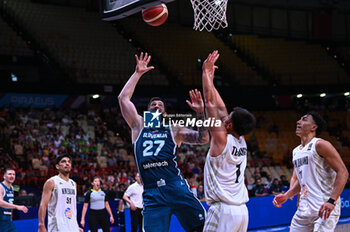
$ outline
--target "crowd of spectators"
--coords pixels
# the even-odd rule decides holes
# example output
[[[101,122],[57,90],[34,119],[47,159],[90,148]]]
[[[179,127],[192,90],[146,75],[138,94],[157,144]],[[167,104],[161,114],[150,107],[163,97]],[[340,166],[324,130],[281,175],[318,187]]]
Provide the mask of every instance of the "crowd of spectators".
[[[73,159],[73,166],[71,177],[79,184],[78,193],[81,195],[90,185],[89,181],[93,177],[97,175],[104,177],[106,185],[110,188],[117,186],[122,183],[126,184],[130,183],[132,175],[133,177],[136,170],[130,144],[127,141],[127,136],[120,136],[124,133],[124,129],[121,117],[116,110],[110,110],[102,112],[98,114],[93,110],[88,110],[85,112],[81,110],[61,109],[51,109],[47,108],[39,110],[31,108],[25,109],[21,107],[17,108],[11,106],[0,109],[0,126],[1,130],[0,137],[2,144],[0,156],[0,162],[2,167],[11,166],[17,170],[17,179],[16,183],[21,186],[35,187],[40,188],[46,179],[56,174],[54,163],[56,156],[63,153],[67,153],[71,155]],[[119,130],[114,130],[109,128],[115,128],[115,124]]]
[[[0,109],[0,163],[1,167],[11,166],[16,169],[17,175],[16,183],[23,188],[35,188],[39,191],[33,191],[29,194],[39,194],[44,183],[48,178],[56,174],[54,162],[57,155],[64,153],[70,154],[73,159],[73,166],[71,176],[78,184],[78,195],[81,195],[90,188],[90,181],[95,175],[103,178],[103,188],[110,199],[121,198],[123,193],[129,184],[133,183],[136,170],[130,139],[130,131],[117,108],[103,109],[99,107],[77,110],[65,108],[53,108],[37,109],[20,107],[16,108],[10,105]],[[178,152],[178,165],[190,185],[196,188],[196,193],[200,199],[204,201],[203,174],[203,169],[209,144],[204,146],[198,146],[182,145]],[[286,176],[272,176],[260,170],[258,175],[254,175],[254,184],[247,184],[251,196],[264,196],[270,194],[276,194],[286,191],[289,186]],[[249,162],[249,166],[257,165],[254,160],[263,160],[263,165],[273,165],[272,161],[264,152],[259,150],[258,139],[254,134],[246,138],[249,150],[248,159],[254,162]],[[278,135],[278,128],[275,124],[271,124],[269,131]],[[265,119],[258,117],[258,122]]]

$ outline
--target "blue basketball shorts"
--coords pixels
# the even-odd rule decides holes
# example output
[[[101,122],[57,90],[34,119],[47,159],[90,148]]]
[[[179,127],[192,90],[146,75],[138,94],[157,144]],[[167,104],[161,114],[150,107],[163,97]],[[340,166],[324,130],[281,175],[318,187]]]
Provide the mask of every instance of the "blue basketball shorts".
[[[144,208],[143,212],[144,222],[144,228],[145,232],[167,232],[169,231],[171,215],[174,214],[185,231],[190,231],[195,228],[204,225],[206,212],[199,200],[194,196],[185,180],[177,180],[160,187],[150,188],[149,189],[145,188],[143,194]]]

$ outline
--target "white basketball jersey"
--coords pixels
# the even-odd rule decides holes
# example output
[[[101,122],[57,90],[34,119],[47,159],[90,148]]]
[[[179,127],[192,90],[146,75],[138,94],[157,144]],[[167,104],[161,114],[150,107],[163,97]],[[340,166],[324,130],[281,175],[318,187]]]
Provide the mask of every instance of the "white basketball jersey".
[[[323,204],[329,199],[332,192],[336,176],[336,172],[325,162],[324,158],[317,154],[315,145],[319,138],[313,138],[306,146],[301,149],[301,144],[293,150],[293,162],[295,171],[301,187],[301,195],[300,200],[307,202],[308,208],[315,212],[318,212],[322,204]],[[338,201],[336,208],[340,206]]]
[[[204,169],[204,181],[205,195],[208,205],[214,202],[223,202],[227,204],[240,205],[249,201],[248,194],[244,181],[244,174],[247,162],[247,148],[245,140],[242,136],[238,139],[228,133],[227,138],[227,143],[223,152],[218,157],[210,157],[210,150],[208,152]]]
[[[77,221],[76,196],[77,194],[76,185],[74,181],[70,179],[66,181],[58,176],[51,177],[55,184],[52,194],[51,198],[48,205],[48,232],[79,232],[79,227]]]

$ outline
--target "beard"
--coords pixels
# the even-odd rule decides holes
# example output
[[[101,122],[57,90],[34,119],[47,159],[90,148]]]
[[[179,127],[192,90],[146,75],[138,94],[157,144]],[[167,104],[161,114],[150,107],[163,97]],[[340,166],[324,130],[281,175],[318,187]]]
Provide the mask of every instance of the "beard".
[[[71,169],[66,169],[68,170],[63,169],[59,171],[61,172],[61,173],[65,175],[69,174],[71,171]]]

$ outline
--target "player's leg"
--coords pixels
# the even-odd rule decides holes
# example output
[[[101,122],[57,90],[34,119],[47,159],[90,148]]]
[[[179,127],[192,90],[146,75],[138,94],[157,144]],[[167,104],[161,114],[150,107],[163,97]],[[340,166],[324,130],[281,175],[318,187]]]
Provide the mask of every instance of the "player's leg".
[[[230,205],[220,202],[213,204],[213,212],[210,216],[217,215],[217,218],[218,222],[216,226],[217,227],[216,231],[220,231],[241,232],[246,232],[248,227],[248,222],[249,218],[248,214],[248,210],[245,204],[239,205]],[[210,226],[209,215],[208,217],[208,224],[206,220],[206,227],[204,231],[209,231]],[[212,217],[210,221],[215,221]],[[212,226],[215,227],[214,223]]]
[[[221,205],[219,202],[211,205],[206,216],[206,218],[204,227],[203,232],[206,231],[218,231],[219,223],[219,216],[221,209]]]
[[[201,231],[204,225],[206,212],[203,206],[197,198],[193,194],[189,189],[187,182],[183,180],[178,182],[172,183],[167,190],[170,193],[166,193],[170,196],[169,198],[169,202],[172,206],[172,213],[176,215],[182,227],[187,231]]]
[[[145,232],[167,232],[169,231],[171,215],[170,212],[170,207],[160,206],[155,206],[153,207],[145,207],[143,211],[143,228]]]
[[[316,221],[314,227],[314,232],[319,231],[329,232],[333,232],[334,231],[339,220],[340,214],[340,204],[337,204],[331,214],[329,218],[326,220],[319,218]]]
[[[317,218],[318,217],[312,217],[305,215],[302,214],[298,209],[292,219],[291,225],[290,228],[290,232],[312,232],[314,227],[314,223]]]
[[[164,186],[159,188],[144,189],[143,195],[143,199],[144,207],[142,212],[143,216],[143,228],[145,232],[168,232],[170,226],[171,212],[170,208],[167,204],[166,200],[169,196],[165,194],[161,193],[161,188],[162,189],[168,186]]]

